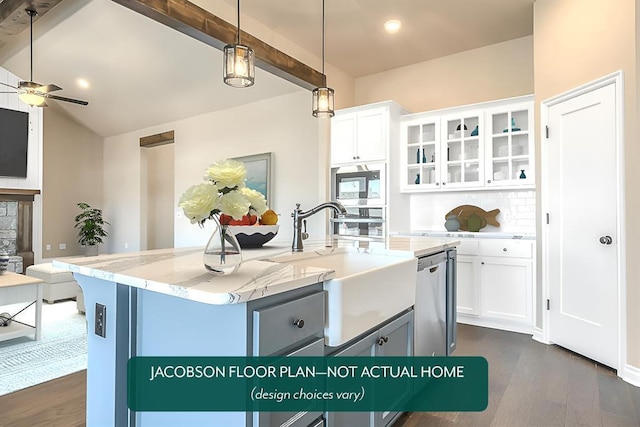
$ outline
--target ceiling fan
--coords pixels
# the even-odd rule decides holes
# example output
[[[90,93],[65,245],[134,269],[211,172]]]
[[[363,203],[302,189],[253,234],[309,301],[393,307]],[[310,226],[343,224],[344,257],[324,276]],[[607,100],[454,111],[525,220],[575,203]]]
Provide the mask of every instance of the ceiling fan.
[[[89,102],[60,96],[49,93],[63,89],[54,84],[42,85],[33,81],[33,17],[37,15],[36,9],[29,8],[25,11],[30,17],[30,81],[20,81],[17,87],[4,83],[0,82],[0,84],[11,88],[15,89],[20,99],[28,105],[40,107],[47,107],[46,99],[50,99],[68,102],[87,106]],[[1,93],[15,93],[13,92],[0,92]]]

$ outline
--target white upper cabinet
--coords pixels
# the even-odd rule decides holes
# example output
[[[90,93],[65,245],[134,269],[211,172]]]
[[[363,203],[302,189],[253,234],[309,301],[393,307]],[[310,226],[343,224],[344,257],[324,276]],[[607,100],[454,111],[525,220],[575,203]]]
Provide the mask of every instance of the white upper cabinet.
[[[441,160],[443,174],[440,175],[442,189],[478,187],[483,185],[484,165],[481,157],[483,145],[479,130],[484,127],[482,111],[468,111],[462,115],[458,114],[442,117],[442,140],[444,141]]]
[[[486,180],[487,186],[493,187],[500,186],[534,186],[533,143],[533,101],[494,109],[487,111],[488,133],[487,137],[486,164],[487,175]]]
[[[401,154],[401,158],[406,165],[403,169],[403,176],[401,179],[403,183],[403,187],[414,185],[419,185],[433,189],[439,188],[441,181],[441,174],[440,119],[426,119],[411,121],[404,121],[401,125],[401,133],[403,140],[404,149]]]
[[[522,97],[468,106],[403,116],[401,120],[401,146],[402,190],[406,192],[427,191],[467,190],[520,186],[534,187],[533,164],[533,97]]]
[[[358,163],[374,161],[385,161],[387,156],[389,116],[389,109],[385,107],[369,108],[358,110],[351,110],[343,112],[337,112],[331,123],[331,166],[352,163]]]

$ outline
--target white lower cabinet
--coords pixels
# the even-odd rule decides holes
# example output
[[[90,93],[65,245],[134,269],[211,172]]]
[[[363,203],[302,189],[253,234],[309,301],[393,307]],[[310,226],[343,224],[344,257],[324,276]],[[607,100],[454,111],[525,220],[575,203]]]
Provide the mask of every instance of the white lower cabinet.
[[[359,339],[355,342],[336,352],[331,356],[411,356],[413,352],[413,314],[412,310],[381,327],[377,330]],[[326,412],[326,427],[384,427],[389,425],[401,414],[397,412]],[[399,400],[406,396],[398,396]],[[412,392],[407,390],[407,394]]]
[[[479,304],[477,295],[479,278],[479,268],[480,262],[478,256],[458,255],[457,262],[457,313],[462,314],[479,315]]]
[[[513,331],[531,333],[534,326],[533,312],[534,256],[534,240],[480,239],[462,239],[462,244],[458,247],[457,304],[458,322]]]
[[[488,257],[483,257],[481,262],[480,273],[481,292],[480,297],[480,315],[484,317],[532,324],[532,292],[531,261],[519,259]]]

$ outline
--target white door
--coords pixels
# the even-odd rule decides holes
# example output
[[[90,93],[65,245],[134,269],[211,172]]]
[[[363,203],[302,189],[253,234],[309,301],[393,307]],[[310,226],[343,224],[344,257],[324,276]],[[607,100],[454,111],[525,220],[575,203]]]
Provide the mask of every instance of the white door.
[[[611,367],[618,368],[618,294],[619,290],[617,260],[619,248],[616,232],[618,215],[616,151],[617,143],[616,100],[616,84],[612,83],[550,106],[548,110],[549,138],[541,138],[547,151],[547,193],[549,220],[548,231],[549,327],[550,341]]]

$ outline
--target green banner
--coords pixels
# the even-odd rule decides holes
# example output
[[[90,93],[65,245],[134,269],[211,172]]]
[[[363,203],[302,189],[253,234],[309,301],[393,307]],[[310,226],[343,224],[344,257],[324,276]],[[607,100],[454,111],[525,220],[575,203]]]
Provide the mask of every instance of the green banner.
[[[217,357],[135,357],[128,361],[128,407],[135,411],[394,411],[483,411],[488,405],[488,363],[483,357]]]

